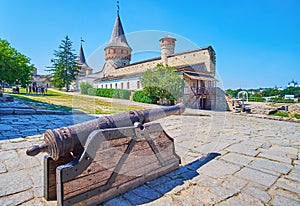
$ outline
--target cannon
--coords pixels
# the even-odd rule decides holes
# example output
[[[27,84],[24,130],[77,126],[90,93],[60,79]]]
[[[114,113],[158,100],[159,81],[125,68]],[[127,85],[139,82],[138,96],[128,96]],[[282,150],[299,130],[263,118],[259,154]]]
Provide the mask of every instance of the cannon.
[[[172,106],[147,110],[133,111],[107,116],[103,116],[93,120],[67,127],[58,128],[53,130],[46,130],[43,143],[32,147],[26,151],[27,155],[34,156],[41,152],[46,152],[47,154],[44,159],[44,197],[48,200],[57,200],[58,205],[95,205],[105,201],[178,168],[180,162],[180,158],[175,152],[174,141],[163,129],[159,123],[151,123],[152,121],[172,115],[184,113],[185,108],[182,103]]]
[[[91,132],[98,129],[117,128],[133,126],[135,123],[139,123],[143,124],[168,116],[176,114],[180,114],[184,112],[185,108],[184,104],[178,104],[170,107],[136,111],[131,111],[123,113],[100,117],[100,118],[82,123],[67,127],[64,127],[52,130],[46,130],[44,137],[44,143],[34,146],[30,148],[26,151],[27,155],[34,156],[41,152],[47,152],[54,160],[58,160],[60,156],[64,156],[71,152],[76,155],[78,153],[82,150],[87,138]]]

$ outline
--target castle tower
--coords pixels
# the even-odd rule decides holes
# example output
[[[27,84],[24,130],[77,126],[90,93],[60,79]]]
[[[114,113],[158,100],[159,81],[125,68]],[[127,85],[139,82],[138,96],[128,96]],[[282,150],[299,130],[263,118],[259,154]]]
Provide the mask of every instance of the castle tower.
[[[81,45],[80,50],[78,54],[77,61],[78,66],[82,67],[81,68],[79,72],[79,75],[82,76],[90,75],[91,74],[93,69],[87,65],[83,49],[82,44]],[[80,41],[83,42],[83,40]]]
[[[168,56],[172,54],[174,54],[175,44],[176,39],[168,35],[165,37],[160,39],[161,56],[162,61],[164,65],[167,65],[168,63]]]
[[[107,62],[111,61],[112,65],[116,68],[125,66],[129,64],[131,59],[131,53],[132,49],[131,48],[128,44],[125,35],[121,21],[119,14],[119,10],[118,9],[117,16],[114,26],[109,44],[105,47],[104,52],[105,50],[105,58],[106,62]]]

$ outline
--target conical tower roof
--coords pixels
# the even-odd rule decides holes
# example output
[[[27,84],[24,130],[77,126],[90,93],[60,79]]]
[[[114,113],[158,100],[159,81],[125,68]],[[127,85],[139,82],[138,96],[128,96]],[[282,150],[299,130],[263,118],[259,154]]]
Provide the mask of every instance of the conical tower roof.
[[[117,16],[112,33],[111,38],[109,44],[105,47],[127,47],[127,48],[131,49],[127,42],[123,28],[119,14],[118,12]]]
[[[88,63],[87,65],[86,61],[82,45],[81,46],[78,54],[77,61],[78,66],[80,66],[81,67],[80,72],[81,73],[85,73],[87,69],[88,70],[92,70],[92,68],[88,66]]]
[[[81,44],[80,50],[78,54],[78,59],[77,60],[78,64],[84,65],[83,64],[87,65],[85,57],[83,50],[83,48]]]

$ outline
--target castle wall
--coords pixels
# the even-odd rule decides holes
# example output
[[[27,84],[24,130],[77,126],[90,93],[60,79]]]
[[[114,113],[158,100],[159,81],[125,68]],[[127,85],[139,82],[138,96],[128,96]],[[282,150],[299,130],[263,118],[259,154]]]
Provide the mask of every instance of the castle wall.
[[[207,48],[203,50],[196,50],[196,51],[179,54],[168,56],[168,65],[176,67],[193,65],[198,64],[205,64],[205,67],[201,67],[203,68],[203,70],[198,72],[208,72],[210,75],[215,76],[215,66],[213,62],[211,61],[211,57],[209,52]],[[115,69],[116,68],[107,68],[106,71],[109,71],[109,75],[116,76],[122,75],[126,75],[132,73],[142,73],[146,71],[148,69],[152,69],[158,64],[163,63],[161,59],[156,59],[143,62],[142,62],[138,64],[129,65],[127,66]]]
[[[204,50],[200,50],[192,52],[173,55],[172,56],[168,58],[168,65],[171,66],[176,66],[174,67],[183,66],[194,65],[204,63],[205,65],[204,69],[201,71],[198,72],[207,72],[211,75],[214,76],[215,74],[215,67],[211,60],[210,54],[209,53],[207,49]]]

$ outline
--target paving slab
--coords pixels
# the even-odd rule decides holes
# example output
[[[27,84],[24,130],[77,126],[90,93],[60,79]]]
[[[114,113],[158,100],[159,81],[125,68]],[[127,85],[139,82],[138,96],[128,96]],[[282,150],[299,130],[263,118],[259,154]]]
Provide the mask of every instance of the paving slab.
[[[280,174],[276,174],[260,169],[253,168],[249,168],[245,167],[235,174],[235,176],[253,182],[264,185],[268,187],[275,183],[278,178],[279,178]]]
[[[34,195],[32,191],[24,191],[19,193],[7,196],[0,198],[0,205],[19,205],[34,198]]]
[[[198,171],[201,175],[202,174],[209,176],[213,178],[225,178],[240,170],[241,167],[240,166],[225,162],[226,161],[219,160],[215,160],[217,161],[213,161],[208,164],[205,165],[198,169]]]
[[[0,197],[1,197],[17,193],[23,191],[24,191],[33,187],[33,184],[31,180],[29,175],[25,172],[27,171],[16,171],[18,172],[14,172],[4,173],[0,174],[0,186],[1,184],[0,191]]]
[[[244,192],[245,193],[251,196],[260,200],[265,204],[266,204],[271,200],[271,196],[266,192],[257,188],[253,187],[249,187],[245,189]]]
[[[288,164],[281,163],[266,159],[258,158],[256,158],[256,159],[252,161],[250,165],[255,167],[256,168],[261,168],[269,170],[283,174],[286,174],[290,172],[293,167],[292,165]]]

